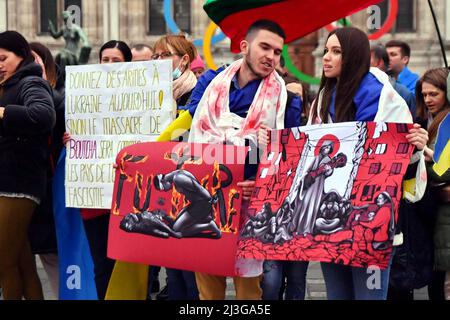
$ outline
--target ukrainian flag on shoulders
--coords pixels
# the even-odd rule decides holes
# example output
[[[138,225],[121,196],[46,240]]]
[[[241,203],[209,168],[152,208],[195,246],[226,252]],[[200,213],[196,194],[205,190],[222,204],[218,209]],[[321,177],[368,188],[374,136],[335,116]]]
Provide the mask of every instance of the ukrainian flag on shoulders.
[[[450,168],[450,113],[448,113],[441,123],[438,130],[433,158],[434,162],[433,169],[440,177]]]

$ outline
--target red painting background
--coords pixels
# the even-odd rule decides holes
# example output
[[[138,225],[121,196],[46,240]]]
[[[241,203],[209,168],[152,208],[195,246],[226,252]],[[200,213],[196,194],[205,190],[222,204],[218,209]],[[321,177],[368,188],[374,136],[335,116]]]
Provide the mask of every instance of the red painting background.
[[[387,267],[392,249],[392,243],[386,250],[375,250],[372,246],[375,230],[357,223],[357,225],[331,234],[320,234],[296,235],[293,239],[282,244],[264,243],[255,238],[241,238],[239,242],[238,256],[244,258],[279,260],[296,260],[329,262],[360,267],[377,266],[383,269]],[[385,191],[393,198],[395,216],[397,222],[398,205],[401,198],[402,187],[402,180],[414,148],[407,141],[405,136],[411,125],[388,123],[378,138],[372,139],[377,123],[367,122],[367,136],[364,147],[365,151],[360,163],[353,185],[350,203],[354,206],[372,205],[378,193]],[[296,139],[290,129],[279,130],[275,137],[275,144],[273,161],[259,166],[256,185],[249,207],[249,216],[254,216],[263,209],[263,204],[269,202],[274,213],[278,209],[289,194],[295,175],[295,170],[306,143],[307,131],[301,133],[300,139]],[[275,161],[279,153],[283,153],[283,146],[286,153],[286,161],[281,161],[276,166]],[[387,145],[384,153],[379,154],[375,152],[378,146],[383,144]],[[265,169],[272,173],[261,178],[261,171]],[[324,130],[324,135],[328,135],[333,132],[331,127]],[[351,158],[346,161],[351,162]]]
[[[108,248],[108,257],[119,260],[157,266],[161,266],[178,269],[202,272],[219,275],[231,276],[235,274],[235,265],[241,202],[240,190],[236,186],[237,182],[243,181],[243,166],[242,154],[246,155],[246,148],[226,145],[209,145],[166,142],[153,142],[132,145],[121,150],[116,159],[117,165],[112,208],[110,218]],[[177,159],[188,153],[199,158],[205,157],[217,159],[227,159],[225,165],[232,173],[233,178],[232,185],[222,189],[227,209],[227,223],[231,213],[233,217],[230,225],[222,226],[216,208],[214,212],[216,224],[220,227],[222,234],[221,239],[197,238],[161,238],[144,234],[126,232],[119,228],[120,221],[129,213],[138,213],[133,203],[135,189],[138,184],[137,176],[141,174],[140,206],[144,203],[147,190],[147,179],[151,179],[158,174],[165,174],[177,169]],[[220,181],[224,179],[223,173],[218,170],[218,162],[208,164],[198,159],[190,159],[180,168],[191,172],[211,194],[215,193],[213,182],[213,175]],[[179,210],[186,204],[183,196],[174,190],[166,192],[157,190],[150,184],[152,189],[148,211],[161,209],[170,214],[175,218]],[[119,207],[116,205],[119,177],[122,172],[128,176],[124,182]],[[230,195],[238,192],[239,198],[233,200],[233,209],[231,209]],[[124,160],[132,158],[141,160],[134,162],[127,161],[123,166]],[[239,151],[242,164],[236,164]],[[202,154],[207,147],[207,154]],[[230,163],[232,157],[234,162]]]

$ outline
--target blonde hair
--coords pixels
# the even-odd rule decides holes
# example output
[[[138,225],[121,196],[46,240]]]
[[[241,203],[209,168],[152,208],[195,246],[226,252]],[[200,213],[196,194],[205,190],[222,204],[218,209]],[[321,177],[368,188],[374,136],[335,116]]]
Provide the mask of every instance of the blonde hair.
[[[159,49],[166,51],[170,51],[168,46],[172,47],[176,54],[183,56],[186,54],[189,56],[189,63],[188,68],[197,55],[197,51],[194,45],[191,41],[187,40],[184,35],[165,35],[156,41],[154,45],[153,50],[155,53]]]

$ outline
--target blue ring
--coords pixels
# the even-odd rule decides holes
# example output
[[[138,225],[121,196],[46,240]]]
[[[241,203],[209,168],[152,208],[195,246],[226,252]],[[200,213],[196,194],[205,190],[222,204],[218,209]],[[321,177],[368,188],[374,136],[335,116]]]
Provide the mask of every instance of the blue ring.
[[[176,34],[182,32],[172,17],[172,0],[164,0],[163,5],[163,9],[164,17],[168,27],[171,32]],[[220,32],[220,33],[212,37],[211,45],[213,45],[225,39],[226,35],[222,32]],[[203,46],[203,39],[196,39],[193,41],[194,45],[199,47]]]

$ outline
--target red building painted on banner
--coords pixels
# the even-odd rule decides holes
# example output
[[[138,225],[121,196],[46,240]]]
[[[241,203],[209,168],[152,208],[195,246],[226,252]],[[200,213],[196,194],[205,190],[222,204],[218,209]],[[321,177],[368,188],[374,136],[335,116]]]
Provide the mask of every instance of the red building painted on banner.
[[[409,150],[414,147],[406,141],[400,143],[391,137],[396,133],[404,133],[408,131],[408,127],[406,124],[382,123],[375,124],[372,122],[367,124],[368,133],[364,148],[366,151],[363,155],[360,162],[356,178],[353,184],[353,191],[351,197],[353,205],[358,206],[372,202],[379,193],[384,191],[388,192],[393,199],[401,197],[402,188],[396,181],[399,175],[404,173],[406,169],[401,165],[405,158],[409,158]]]
[[[269,158],[273,168],[267,163],[260,166],[255,192],[248,215],[259,216],[256,220],[249,219],[239,243],[238,257],[258,259],[316,261],[329,262],[360,267],[377,266],[384,269],[388,266],[392,250],[393,220],[397,218],[398,204],[401,198],[403,176],[409,163],[413,147],[407,142],[406,135],[410,125],[404,124],[368,123],[356,123],[358,136],[352,151],[347,151],[346,167],[350,171],[349,175],[338,179],[337,183],[346,185],[345,194],[322,193],[320,206],[325,203],[325,197],[329,196],[325,208],[308,214],[314,219],[315,226],[312,232],[295,232],[295,220],[284,220],[290,213],[285,208],[278,210],[290,192],[300,159],[305,150],[307,138],[305,133],[299,133],[299,139],[295,139],[294,135],[290,129],[282,131],[278,137],[278,150],[269,150]],[[319,150],[320,141],[333,136],[332,132],[324,130],[323,135],[318,141],[314,151]],[[274,214],[277,218],[275,228],[267,229],[263,224],[269,225]],[[380,192],[387,192],[390,196],[383,199],[376,201]],[[348,130],[355,130],[352,124],[348,124]],[[284,142],[292,145],[285,147]],[[266,208],[271,208],[272,212],[268,212]],[[324,228],[333,225],[328,229]]]
[[[255,187],[254,194],[254,199],[259,199],[256,201],[252,201],[252,205],[249,209],[249,215],[255,214],[259,207],[260,209],[264,202],[271,202],[273,210],[279,209],[283,201],[289,194],[290,189],[296,174],[299,161],[307,140],[305,133],[301,132],[299,138],[295,137],[291,129],[285,129],[277,133],[279,134],[275,138],[278,143],[272,143],[273,147],[268,150],[268,161],[260,164],[258,172],[259,178]]]

